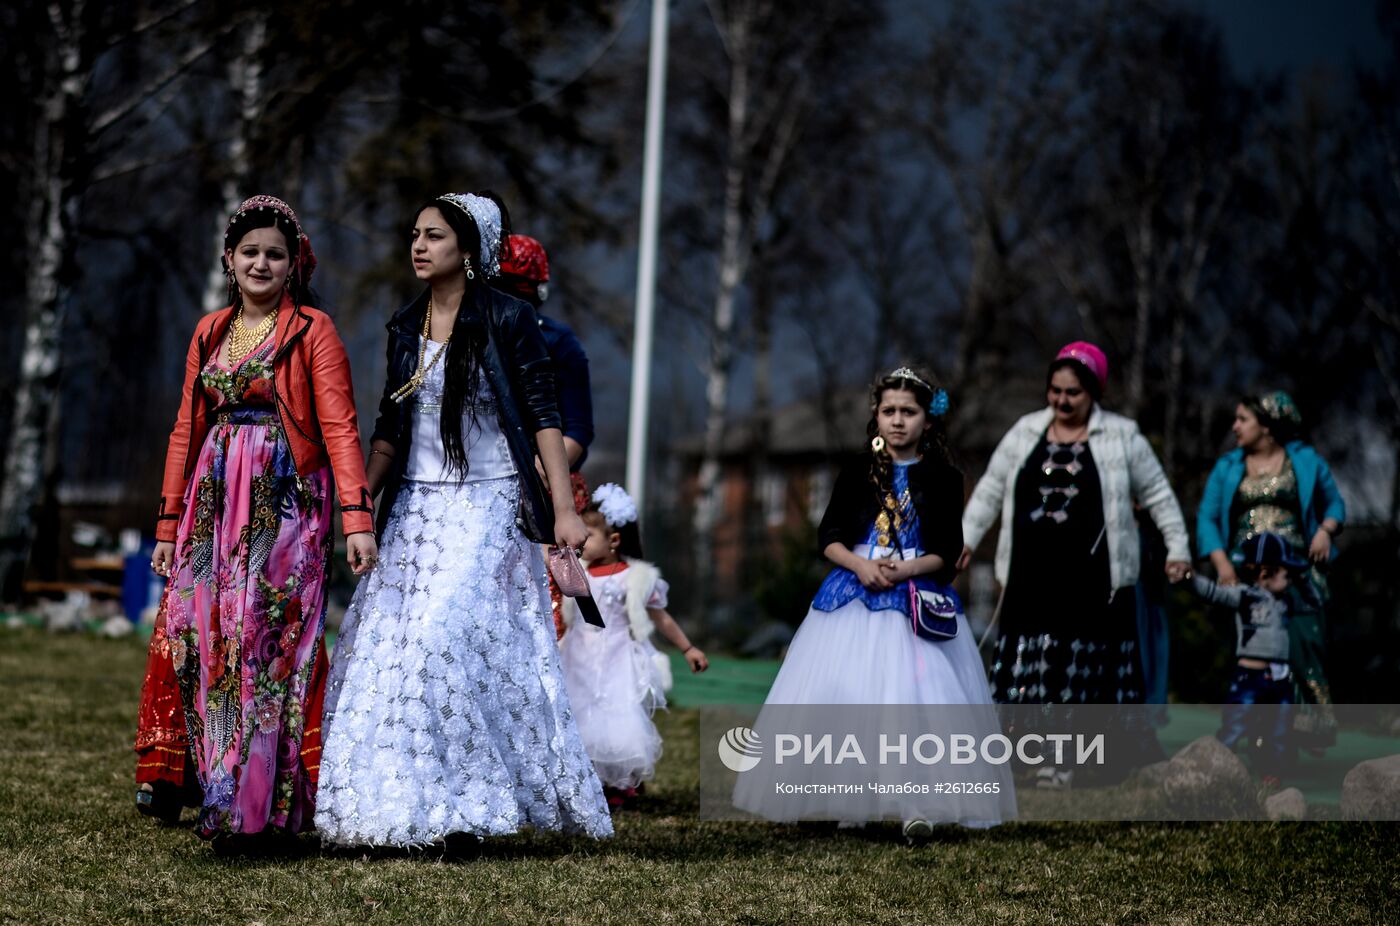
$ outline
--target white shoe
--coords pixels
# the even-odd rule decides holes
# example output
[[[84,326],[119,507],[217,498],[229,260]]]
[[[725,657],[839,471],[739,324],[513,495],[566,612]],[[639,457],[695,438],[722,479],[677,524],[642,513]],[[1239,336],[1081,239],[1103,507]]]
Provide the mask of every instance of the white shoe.
[[[1067,790],[1072,787],[1073,769],[1061,769],[1050,765],[1037,770],[1035,777],[1035,786],[1040,789],[1057,790]]]

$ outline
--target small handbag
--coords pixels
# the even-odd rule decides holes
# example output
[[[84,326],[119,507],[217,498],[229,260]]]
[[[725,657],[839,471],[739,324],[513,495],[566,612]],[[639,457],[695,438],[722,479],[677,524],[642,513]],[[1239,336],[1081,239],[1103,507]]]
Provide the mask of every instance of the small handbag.
[[[957,636],[957,603],[953,597],[940,591],[919,588],[911,578],[907,583],[911,629],[920,638],[935,641],[949,640]],[[902,560],[904,553],[895,522],[895,513],[882,500],[882,506],[890,519],[890,531]]]
[[[912,630],[917,636],[929,640],[940,641],[954,638],[957,634],[957,609],[955,601],[947,594],[935,590],[919,589],[911,579],[908,584]]]
[[[554,546],[549,549],[548,564],[550,572],[563,595],[574,599],[585,621],[600,628],[606,626],[592,596],[585,571],[576,553],[572,548]]]

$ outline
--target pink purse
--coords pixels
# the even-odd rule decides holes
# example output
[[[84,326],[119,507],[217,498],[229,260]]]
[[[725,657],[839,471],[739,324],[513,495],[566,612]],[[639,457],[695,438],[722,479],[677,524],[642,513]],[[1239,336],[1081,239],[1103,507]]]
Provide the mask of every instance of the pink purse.
[[[577,554],[571,547],[550,547],[548,558],[548,565],[550,572],[563,595],[574,599],[585,621],[597,627],[605,627],[604,622],[595,602],[591,595],[591,591],[584,568],[578,558]]]

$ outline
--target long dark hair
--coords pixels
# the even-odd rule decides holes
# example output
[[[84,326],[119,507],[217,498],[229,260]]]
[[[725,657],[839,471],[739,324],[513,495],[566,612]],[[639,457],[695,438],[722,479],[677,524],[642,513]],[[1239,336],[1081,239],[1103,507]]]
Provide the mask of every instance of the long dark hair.
[[[956,466],[947,442],[945,415],[934,415],[930,410],[935,398],[936,380],[927,370],[915,367],[912,371],[918,379],[890,374],[882,377],[873,384],[871,392],[871,417],[867,425],[867,437],[872,439],[878,435],[878,410],[885,392],[892,389],[909,391],[924,410],[930,427],[921,434],[918,450],[921,456],[931,456],[952,468]],[[892,460],[888,450],[871,452],[870,479],[882,500],[893,491]]]
[[[434,198],[423,203],[414,213],[415,219],[428,208],[437,208],[457,236],[459,248],[471,256],[475,277],[464,280],[465,288],[456,326],[444,360],[444,390],[440,432],[449,469],[464,482],[469,468],[464,436],[472,429],[480,429],[478,418],[478,384],[481,373],[482,352],[489,334],[484,320],[476,310],[478,287],[486,285],[484,268],[479,266],[481,249],[480,234],[474,219],[454,203]],[[510,232],[510,221],[506,205],[495,192],[484,190],[473,194],[492,200],[499,207],[502,219],[501,246],[504,254]],[[464,417],[468,420],[464,431]]]

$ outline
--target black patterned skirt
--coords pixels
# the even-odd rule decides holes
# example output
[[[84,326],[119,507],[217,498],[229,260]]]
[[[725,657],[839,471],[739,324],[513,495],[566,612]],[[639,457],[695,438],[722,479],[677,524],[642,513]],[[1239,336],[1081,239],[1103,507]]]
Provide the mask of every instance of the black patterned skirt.
[[[1043,633],[1005,633],[998,639],[990,672],[993,701],[1006,704],[1134,704],[1143,702],[1143,682],[1135,639],[1094,639],[1075,635]]]

